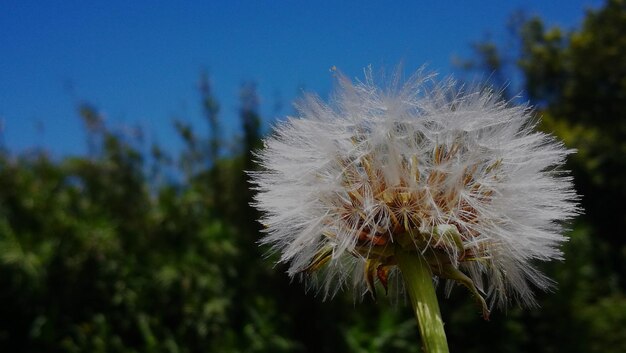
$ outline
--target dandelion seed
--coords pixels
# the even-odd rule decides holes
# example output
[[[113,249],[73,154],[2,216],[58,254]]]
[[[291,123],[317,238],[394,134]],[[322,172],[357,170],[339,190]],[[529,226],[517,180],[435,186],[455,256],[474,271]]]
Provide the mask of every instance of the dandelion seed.
[[[419,72],[401,85],[396,76],[388,88],[375,85],[371,69],[366,69],[365,81],[352,82],[339,74],[339,86],[329,105],[311,94],[296,105],[300,116],[279,123],[257,156],[262,171],[251,173],[257,192],[254,205],[265,214],[261,221],[266,227],[262,242],[281,254],[281,261],[289,263],[289,275],[309,278],[314,286],[326,296],[331,296],[350,283],[359,295],[369,292],[374,295],[378,283],[386,290],[391,283],[398,283],[398,249],[419,254],[435,277],[467,287],[488,318],[490,307],[515,300],[528,305],[535,304],[532,287],[548,289],[552,282],[535,268],[535,262],[561,258],[560,244],[564,241],[561,222],[575,216],[578,211],[571,178],[559,169],[568,154],[573,153],[550,135],[536,131],[531,109],[527,106],[516,106],[503,101],[492,91],[459,89],[453,80],[436,81],[434,76]]]

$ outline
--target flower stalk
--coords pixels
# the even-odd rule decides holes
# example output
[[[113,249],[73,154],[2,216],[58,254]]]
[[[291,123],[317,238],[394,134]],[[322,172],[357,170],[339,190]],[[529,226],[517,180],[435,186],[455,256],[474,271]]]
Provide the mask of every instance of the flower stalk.
[[[444,327],[432,278],[432,273],[429,265],[424,257],[417,250],[409,251],[397,245],[395,256],[399,268],[402,274],[405,283],[405,287],[409,295],[414,313],[417,320],[425,352],[430,353],[449,353]]]

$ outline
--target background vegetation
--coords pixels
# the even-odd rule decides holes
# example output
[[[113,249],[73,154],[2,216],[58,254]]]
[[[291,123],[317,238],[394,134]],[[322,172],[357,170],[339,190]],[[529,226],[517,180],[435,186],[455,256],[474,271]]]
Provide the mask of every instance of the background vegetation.
[[[7,352],[419,352],[417,329],[407,308],[390,306],[387,301],[354,303],[351,292],[324,303],[287,278],[281,266],[276,266],[254,242],[260,237],[255,211],[247,205],[251,197],[243,170],[254,169],[251,151],[259,147],[260,119],[254,84],[242,85],[240,101],[241,139],[226,143],[220,133],[219,105],[213,97],[208,78],[202,77],[199,91],[207,125],[207,134],[199,133],[181,121],[174,125],[186,147],[179,156],[171,156],[158,145],[146,146],[140,137],[130,137],[107,126],[96,108],[84,103],[77,108],[88,136],[89,155],[53,160],[43,151],[15,155],[4,147],[0,152],[0,348]],[[579,151],[569,162],[586,212],[572,226],[564,262],[545,265],[545,271],[559,283],[556,293],[540,294],[541,309],[510,308],[507,312],[495,312],[490,322],[483,322],[469,296],[459,289],[442,306],[452,352],[626,352],[626,206],[626,0],[608,0],[603,8],[589,13],[579,28],[571,32],[547,26],[538,18],[513,17],[510,41],[503,45],[488,41],[475,44],[476,59],[466,62],[466,68],[489,73],[495,84],[521,73],[521,87],[543,117],[542,128],[559,136],[569,146]],[[507,96],[515,86],[503,91]]]

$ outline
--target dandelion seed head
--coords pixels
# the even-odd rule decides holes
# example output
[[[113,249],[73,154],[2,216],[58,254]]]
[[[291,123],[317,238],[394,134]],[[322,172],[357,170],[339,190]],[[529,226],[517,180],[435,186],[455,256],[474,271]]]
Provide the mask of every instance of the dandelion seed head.
[[[301,275],[326,296],[331,296],[345,286],[354,286],[357,293],[374,292],[376,282],[386,288],[398,276],[393,253],[396,246],[411,247],[429,257],[434,275],[443,279],[451,279],[446,268],[460,271],[496,305],[516,300],[530,305],[534,303],[532,286],[548,289],[552,282],[535,268],[535,262],[562,258],[559,246],[565,239],[562,235],[562,221],[572,218],[578,211],[571,178],[559,168],[571,152],[549,135],[535,130],[535,121],[530,107],[501,101],[496,92],[488,89],[460,89],[452,79],[437,81],[435,76],[419,72],[402,83],[396,74],[388,85],[382,87],[375,84],[371,68],[365,70],[365,80],[353,82],[337,74],[338,86],[329,104],[314,95],[305,96],[296,106],[299,115],[278,123],[257,156],[261,171],[250,173],[257,192],[254,205],[263,212],[262,222],[266,228],[262,242],[281,254],[280,261],[288,263],[290,276]]]

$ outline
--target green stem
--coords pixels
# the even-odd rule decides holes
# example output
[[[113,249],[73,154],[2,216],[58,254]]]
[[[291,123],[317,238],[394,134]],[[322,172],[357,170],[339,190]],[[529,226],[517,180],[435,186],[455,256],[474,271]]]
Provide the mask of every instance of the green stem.
[[[448,353],[449,351],[437,298],[432,279],[432,274],[428,264],[422,255],[414,250],[410,253],[398,245],[395,255],[399,269],[401,270],[405,283],[419,327],[424,347],[425,352],[430,353]]]

